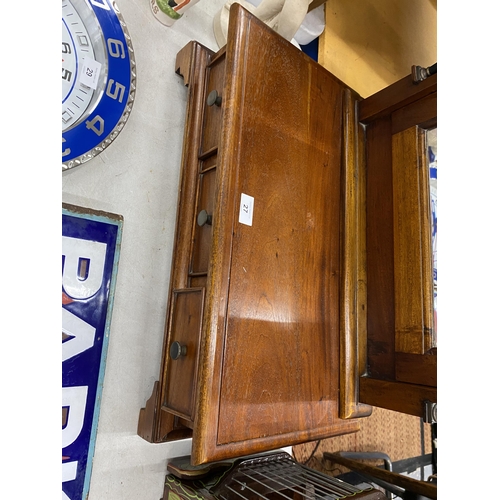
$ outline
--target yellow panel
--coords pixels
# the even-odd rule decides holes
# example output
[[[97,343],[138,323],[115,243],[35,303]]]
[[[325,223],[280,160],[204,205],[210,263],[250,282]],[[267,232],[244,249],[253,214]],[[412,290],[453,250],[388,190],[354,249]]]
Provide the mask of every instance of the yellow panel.
[[[437,0],[328,0],[325,5],[326,28],[319,41],[318,62],[356,91],[363,97],[369,96],[411,73],[411,65],[429,66],[437,62]]]

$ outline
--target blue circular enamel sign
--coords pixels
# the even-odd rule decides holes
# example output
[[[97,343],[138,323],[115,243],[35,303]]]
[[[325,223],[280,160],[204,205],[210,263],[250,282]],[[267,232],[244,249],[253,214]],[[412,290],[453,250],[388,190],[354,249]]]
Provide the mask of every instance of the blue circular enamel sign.
[[[129,35],[121,14],[112,0],[62,0],[62,171],[82,164],[96,156],[112,142],[123,128],[130,114],[135,95],[135,60]]]

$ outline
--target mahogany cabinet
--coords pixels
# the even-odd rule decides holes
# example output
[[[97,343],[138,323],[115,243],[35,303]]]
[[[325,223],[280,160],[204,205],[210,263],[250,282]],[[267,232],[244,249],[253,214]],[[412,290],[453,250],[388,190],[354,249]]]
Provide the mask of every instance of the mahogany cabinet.
[[[192,437],[192,465],[196,465],[356,431],[360,428],[356,417],[370,415],[372,403],[361,377],[369,373],[367,360],[372,353],[369,306],[371,273],[386,262],[366,260],[370,245],[377,246],[364,229],[370,218],[365,209],[370,202],[366,165],[371,162],[370,130],[359,117],[362,101],[358,94],[237,4],[231,6],[227,45],[216,53],[193,41],[178,53],[176,69],[187,85],[188,99],[169,299],[160,377],[146,406],[140,411],[138,434],[152,443]],[[392,290],[379,300],[390,300]]]

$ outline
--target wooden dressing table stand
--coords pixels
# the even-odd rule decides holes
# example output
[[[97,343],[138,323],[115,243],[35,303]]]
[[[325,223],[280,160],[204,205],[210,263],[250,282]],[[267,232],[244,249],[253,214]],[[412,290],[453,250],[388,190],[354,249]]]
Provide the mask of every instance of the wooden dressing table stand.
[[[360,391],[368,390],[359,377],[368,373],[369,282],[367,278],[382,262],[367,260],[367,250],[377,243],[365,237],[367,194],[365,159],[365,127],[359,120],[361,98],[355,92],[236,3],[231,8],[227,45],[216,53],[193,41],[178,53],[176,69],[189,89],[169,301],[160,377],[145,408],[140,412],[138,434],[152,443],[192,437],[191,463],[196,465],[357,431],[360,426],[355,418],[369,415],[375,398],[359,399]],[[387,287],[375,307],[395,292]],[[421,89],[430,87],[425,81],[411,90]],[[435,388],[424,394],[432,400]],[[379,111],[366,106],[372,117]]]

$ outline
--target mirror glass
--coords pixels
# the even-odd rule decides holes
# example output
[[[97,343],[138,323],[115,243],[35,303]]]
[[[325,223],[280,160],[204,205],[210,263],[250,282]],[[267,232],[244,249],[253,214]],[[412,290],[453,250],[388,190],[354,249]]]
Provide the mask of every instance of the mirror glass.
[[[427,131],[427,146],[429,167],[430,183],[431,217],[431,223],[433,270],[433,287],[434,309],[434,321],[432,347],[437,347],[437,128],[435,128]]]

